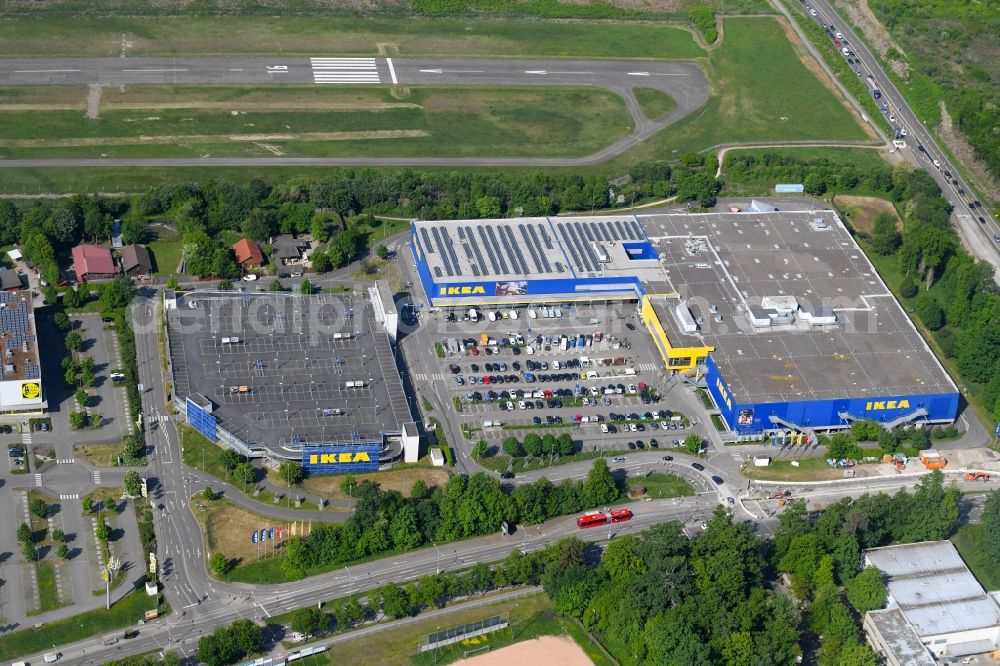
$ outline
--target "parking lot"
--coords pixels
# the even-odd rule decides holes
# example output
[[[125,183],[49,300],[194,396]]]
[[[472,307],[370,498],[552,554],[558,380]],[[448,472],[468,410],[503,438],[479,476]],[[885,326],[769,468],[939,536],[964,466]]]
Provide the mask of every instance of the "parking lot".
[[[438,359],[436,379],[445,384],[460,421],[479,438],[495,444],[513,432],[523,436],[526,428],[569,430],[585,449],[600,447],[620,449],[665,448],[678,445],[687,433],[688,416],[671,409],[669,393],[673,382],[668,379],[658,354],[635,314],[633,302],[602,306],[544,306],[478,310],[473,317],[468,310],[435,313],[430,316],[440,318],[444,335],[437,341],[444,356]]]

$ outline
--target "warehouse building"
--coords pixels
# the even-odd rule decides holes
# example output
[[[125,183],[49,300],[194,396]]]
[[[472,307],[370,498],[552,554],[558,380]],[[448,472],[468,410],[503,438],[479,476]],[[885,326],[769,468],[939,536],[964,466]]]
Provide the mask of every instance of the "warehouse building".
[[[877,567],[885,576],[888,595],[886,609],[866,613],[864,628],[869,641],[889,664],[921,666],[934,663],[928,652],[940,660],[956,659],[995,651],[1000,645],[1000,606],[994,596],[984,590],[950,541],[934,541],[870,549],[865,552],[865,565]]]
[[[739,437],[758,437],[791,429],[811,440],[816,431],[847,427],[856,419],[877,419],[888,429],[911,423],[953,422],[958,408],[958,390],[834,211],[753,211],[749,212],[636,216],[533,218],[494,220],[414,221],[411,226],[411,249],[425,295],[433,307],[469,308],[484,305],[633,300],[669,372],[687,373],[707,388],[729,430]]]

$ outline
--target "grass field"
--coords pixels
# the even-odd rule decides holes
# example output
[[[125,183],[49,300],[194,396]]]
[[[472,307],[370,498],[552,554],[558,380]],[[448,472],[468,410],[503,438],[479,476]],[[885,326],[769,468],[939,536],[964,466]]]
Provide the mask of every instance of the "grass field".
[[[405,497],[410,497],[410,491],[414,482],[422,479],[428,488],[443,487],[449,477],[448,473],[442,468],[423,467],[409,467],[368,474],[354,474],[355,481],[359,484],[366,480],[379,484],[383,491],[398,491]],[[347,495],[339,487],[344,478],[340,475],[320,475],[308,478],[302,483],[303,489],[311,493],[338,499],[347,499]]]
[[[902,232],[902,221],[894,205],[888,200],[876,197],[843,195],[836,195],[832,200],[842,218],[857,231],[871,234],[876,217],[883,213],[890,215],[896,220],[896,228]]]
[[[405,104],[396,103],[387,87],[362,90],[289,86],[268,92],[284,101],[267,103],[262,110],[244,111],[263,96],[244,86],[183,87],[150,91],[138,86],[119,93],[97,119],[88,119],[75,110],[0,110],[0,156],[10,159],[47,156],[91,157],[272,156],[345,156],[584,155],[595,151],[631,131],[633,124],[622,99],[609,91],[583,88],[412,88]],[[171,108],[183,99],[190,108]],[[135,101],[123,101],[134,90]]]
[[[643,477],[628,478],[628,489],[639,488],[645,488],[646,492],[645,497],[653,499],[662,499],[695,495],[694,490],[689,483],[679,477],[661,473],[653,473]]]
[[[325,17],[319,20],[312,16],[273,16],[117,18],[49,17],[0,21],[0,56],[13,57],[52,55],[118,57],[124,53],[131,56],[198,54],[237,55],[380,55],[379,44],[386,55],[562,56],[622,58],[687,59],[703,56],[705,52],[696,44],[691,32],[665,22],[552,22],[512,19],[391,18]]]
[[[869,138],[854,116],[812,72],[819,66],[810,59],[811,69],[803,64],[779,21],[769,18],[729,18],[725,20],[724,37],[720,45],[710,53],[708,72],[713,85],[713,94],[701,109],[630,152],[632,159],[639,157],[669,159],[688,151],[697,151],[725,143],[759,141],[804,140],[864,140]]]
[[[327,653],[330,664],[410,664],[423,665],[452,663],[462,658],[465,650],[488,646],[494,649],[546,635],[567,635],[572,637],[598,666],[604,666],[611,663],[575,624],[557,615],[544,592],[531,596],[484,606],[472,607],[441,617],[420,620],[378,634],[377,641],[362,637],[337,644],[329,649]],[[417,646],[421,638],[432,632],[504,614],[508,615],[511,625],[509,629],[478,639],[475,644],[460,644],[432,653],[417,654]]]
[[[574,173],[618,176],[636,161],[654,159],[674,160],[685,151],[700,151],[721,143],[747,141],[816,140],[862,140],[868,137],[853,116],[798,58],[781,25],[771,18],[730,18],[725,21],[725,36],[705,64],[716,91],[701,110],[610,162],[585,169],[573,169]],[[6,169],[0,182],[1,192],[138,191],[164,179],[164,170],[133,168],[67,169]],[[245,180],[256,176],[273,183],[294,177],[321,178],[329,171],[324,168],[273,167],[251,168],[193,168],[170,169],[169,176],[172,181],[219,179]],[[353,142],[366,156],[379,141],[337,142],[336,150],[349,151]],[[433,141],[417,138],[406,142]],[[602,146],[611,139],[601,137]]]
[[[768,467],[750,467],[746,475],[753,479],[783,481],[831,480],[843,478],[843,470],[838,470],[829,466],[822,457],[812,457],[799,460],[799,467],[793,466],[789,459],[773,460]]]
[[[228,484],[228,486],[219,485],[213,489],[217,492],[224,489],[230,492],[245,492],[246,496],[266,506],[274,505],[275,493],[265,489],[254,495],[256,484],[233,480],[230,472],[218,461],[223,449],[188,426],[180,425],[178,429],[181,437],[182,459],[186,465],[203,471]],[[304,501],[296,508],[294,503],[295,492],[294,488],[289,496],[279,500],[281,507],[313,511],[319,508],[314,502]],[[340,509],[334,506],[327,509],[333,511]]]
[[[676,101],[668,95],[658,90],[644,87],[633,88],[633,93],[644,115],[650,119],[658,119],[667,115],[676,108]]]
[[[202,526],[206,549],[206,559],[213,554],[221,552],[231,561],[234,566],[245,563],[254,562],[259,559],[258,554],[270,557],[271,553],[271,541],[266,541],[264,549],[250,540],[254,530],[276,527],[281,523],[272,518],[252,513],[224,499],[206,501],[199,498],[192,498],[192,509]]]
[[[175,274],[178,265],[182,255],[183,247],[182,242],[178,239],[176,240],[155,240],[148,244],[156,269],[156,274],[162,276]]]
[[[58,598],[56,579],[54,565],[50,562],[42,561],[37,563],[37,577],[39,597],[40,603],[38,613],[44,613],[56,609],[62,606]]]
[[[960,527],[958,531],[950,539],[959,551],[962,557],[980,583],[988,590],[995,590],[1000,589],[1000,568],[990,561],[982,551],[980,545],[982,538],[982,524],[967,524]]]
[[[45,623],[40,628],[30,628],[0,636],[0,659],[7,660],[38,652],[49,650],[53,647],[96,636],[109,631],[135,625],[144,615],[145,611],[157,608],[159,597],[148,598],[144,589],[137,589],[107,610],[101,608],[64,619]],[[159,612],[161,616],[170,612],[169,606],[163,601],[159,606]]]
[[[111,467],[116,465],[116,458],[115,454],[121,449],[121,443],[100,443],[98,444],[78,444],[73,446],[74,457],[78,459],[84,460],[97,467]]]

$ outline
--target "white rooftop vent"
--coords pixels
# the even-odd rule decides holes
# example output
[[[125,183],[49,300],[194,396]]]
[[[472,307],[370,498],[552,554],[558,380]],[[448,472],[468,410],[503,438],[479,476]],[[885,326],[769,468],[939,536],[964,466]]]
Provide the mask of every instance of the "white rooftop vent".
[[[686,333],[692,334],[697,332],[698,326],[688,307],[685,302],[679,302],[674,309],[674,315],[682,331]]]
[[[788,295],[780,296],[766,296],[761,299],[761,307],[765,309],[774,310],[781,314],[790,314],[798,310],[798,303],[794,296]]]

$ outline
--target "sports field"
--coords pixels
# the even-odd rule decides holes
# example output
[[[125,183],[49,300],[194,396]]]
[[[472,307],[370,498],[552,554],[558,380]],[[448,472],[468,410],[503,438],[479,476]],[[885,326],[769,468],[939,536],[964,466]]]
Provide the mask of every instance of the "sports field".
[[[606,90],[591,88],[550,88],[416,87],[400,100],[387,88],[291,86],[250,87],[236,86],[139,86],[109,89],[102,93],[97,118],[87,118],[81,110],[87,94],[83,87],[0,88],[0,157],[8,159],[42,157],[337,156],[571,156],[588,154],[629,133],[634,126],[621,98]]]

